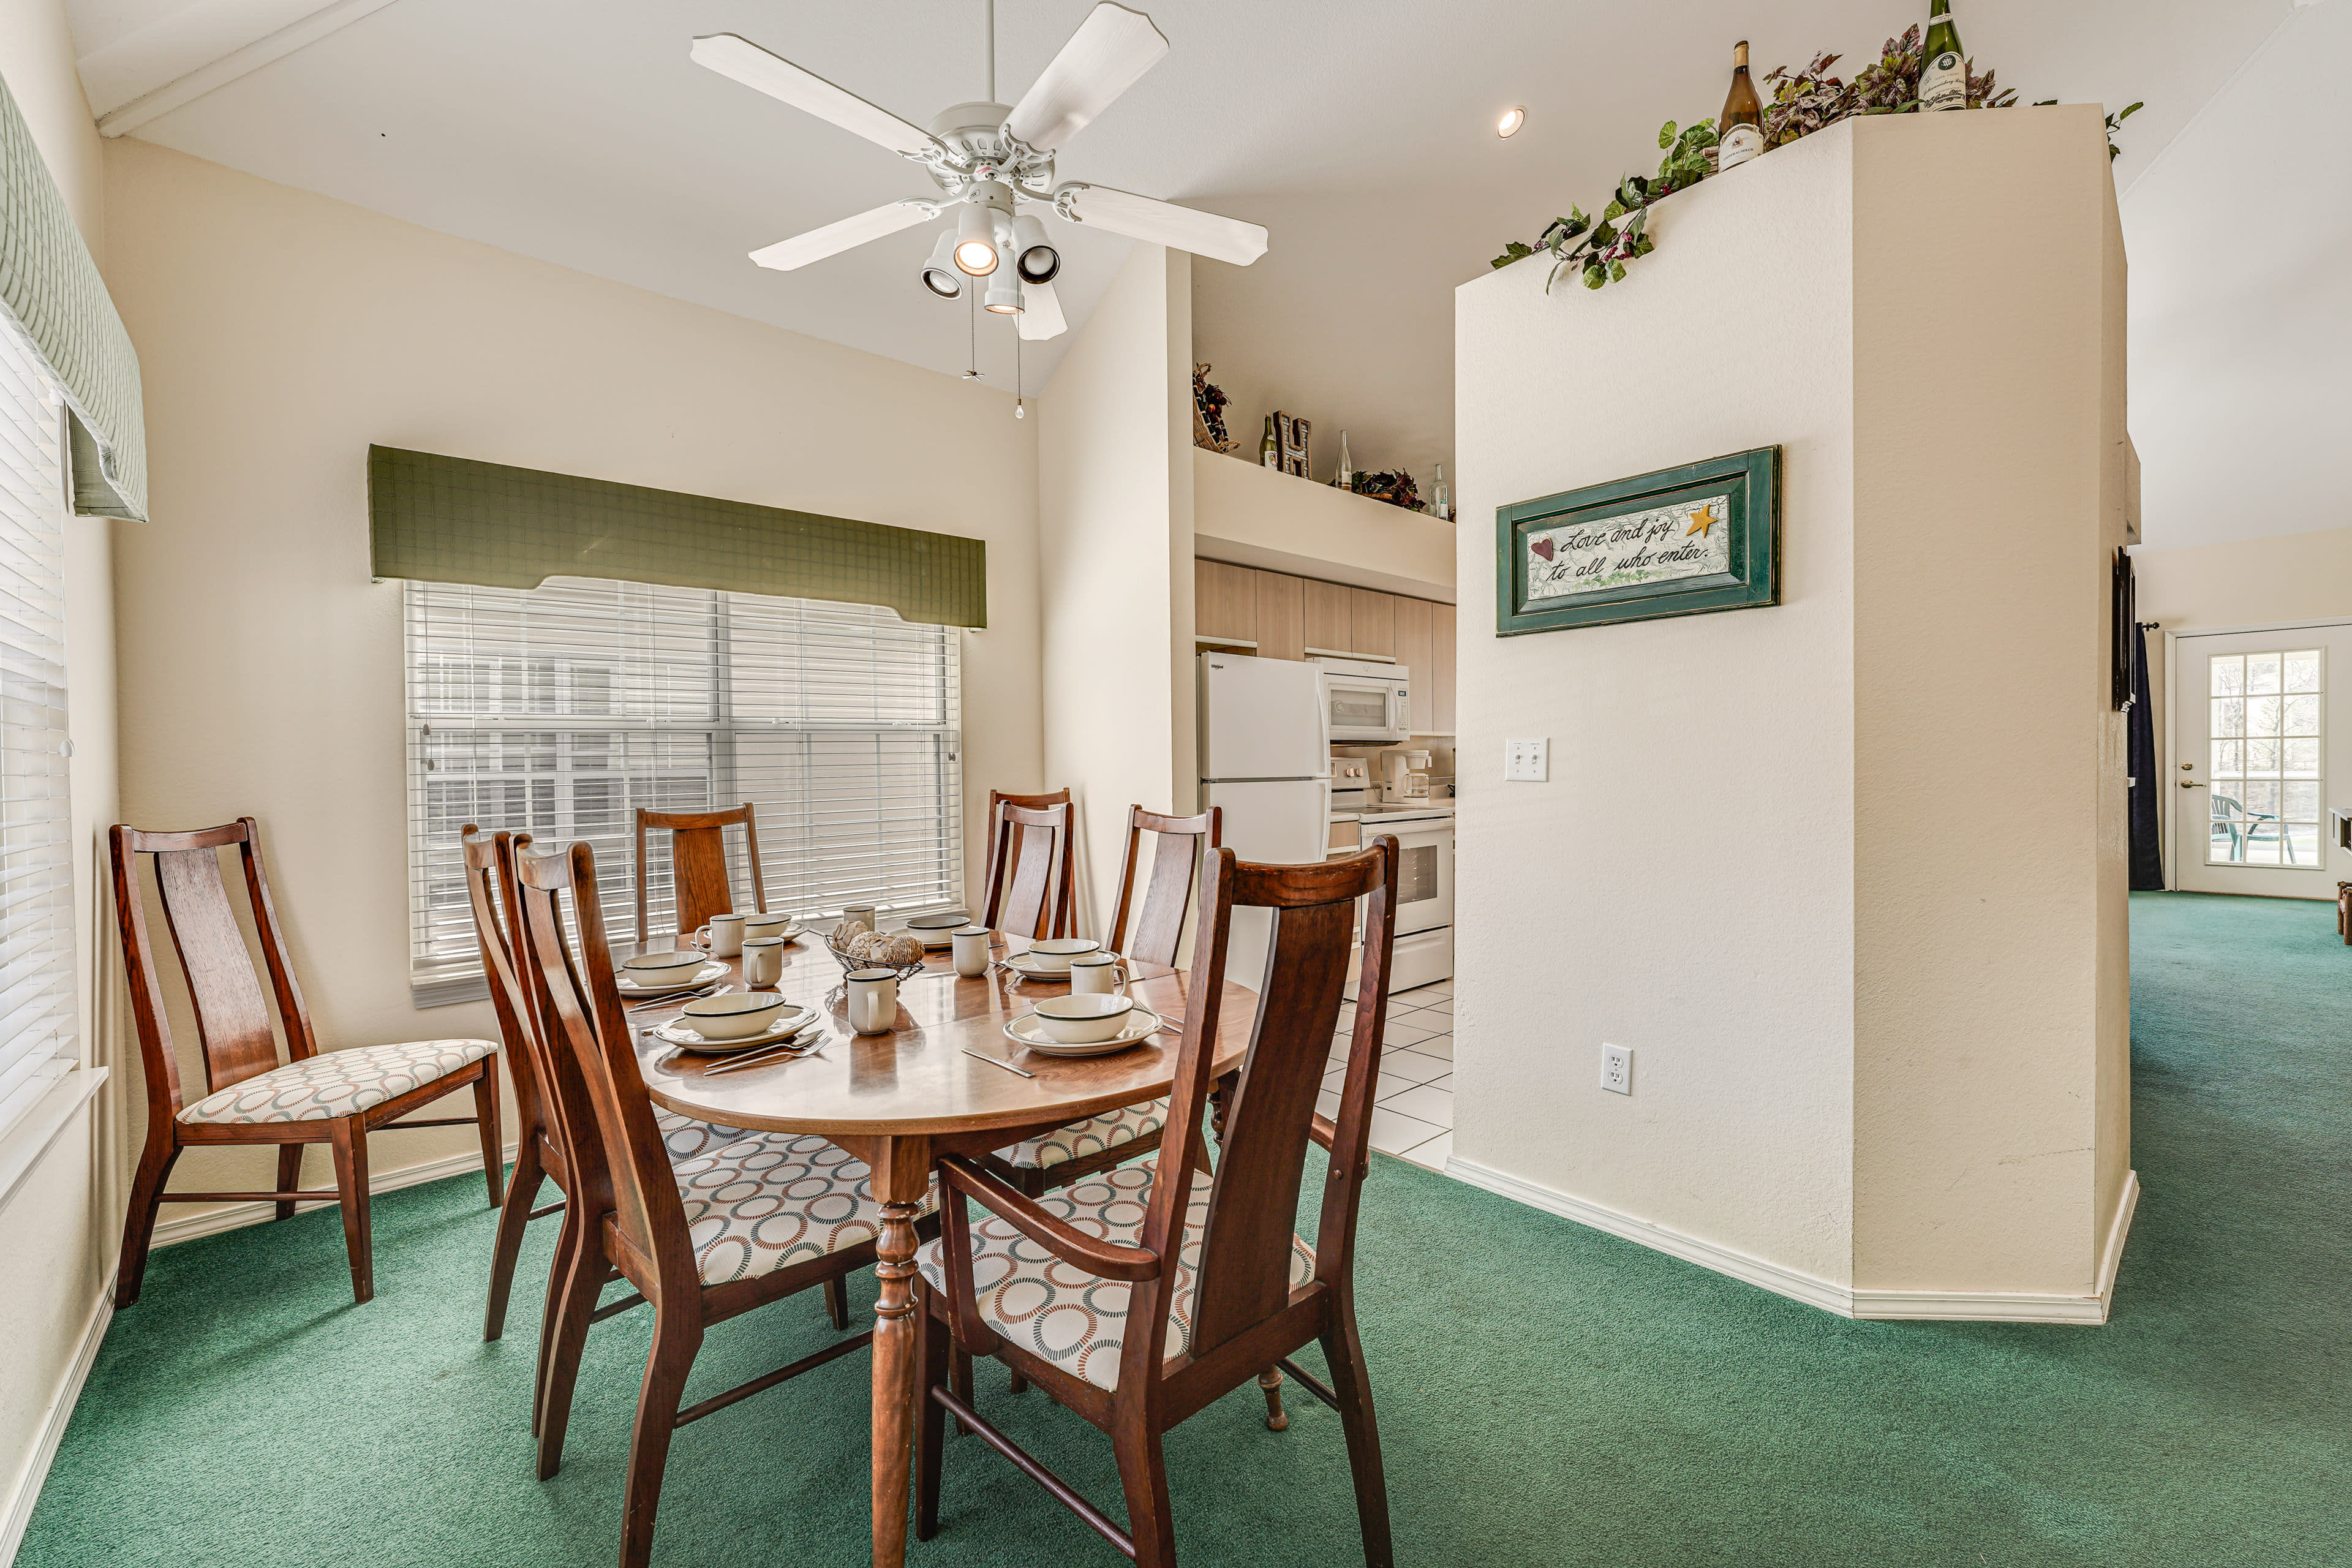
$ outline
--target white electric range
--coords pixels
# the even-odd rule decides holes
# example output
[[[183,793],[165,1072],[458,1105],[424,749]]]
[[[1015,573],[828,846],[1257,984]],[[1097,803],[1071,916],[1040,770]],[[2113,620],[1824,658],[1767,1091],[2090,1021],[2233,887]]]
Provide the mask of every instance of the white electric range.
[[[1451,801],[1380,803],[1365,799],[1370,791],[1333,788],[1328,853],[1335,856],[1356,852],[1370,837],[1392,834],[1400,842],[1397,917],[1391,963],[1391,991],[1399,991],[1451,978],[1453,959],[1454,829],[1454,807]]]

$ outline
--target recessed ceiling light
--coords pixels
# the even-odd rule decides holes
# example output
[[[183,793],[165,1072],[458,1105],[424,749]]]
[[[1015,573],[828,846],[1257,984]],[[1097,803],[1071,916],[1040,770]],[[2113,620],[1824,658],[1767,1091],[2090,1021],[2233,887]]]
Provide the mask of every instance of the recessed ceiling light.
[[[1496,135],[1503,138],[1509,138],[1521,129],[1527,120],[1527,111],[1524,107],[1514,107],[1506,110],[1498,119],[1496,125]]]

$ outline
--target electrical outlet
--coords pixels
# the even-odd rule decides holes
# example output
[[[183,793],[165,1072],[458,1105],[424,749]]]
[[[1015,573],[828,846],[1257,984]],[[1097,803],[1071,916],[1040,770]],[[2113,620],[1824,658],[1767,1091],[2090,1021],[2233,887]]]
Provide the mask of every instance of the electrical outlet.
[[[1633,1052],[1631,1048],[1604,1044],[1601,1086],[1605,1090],[1631,1096]]]
[[[1548,782],[1548,740],[1539,738],[1528,739],[1507,739],[1505,777],[1506,782]]]

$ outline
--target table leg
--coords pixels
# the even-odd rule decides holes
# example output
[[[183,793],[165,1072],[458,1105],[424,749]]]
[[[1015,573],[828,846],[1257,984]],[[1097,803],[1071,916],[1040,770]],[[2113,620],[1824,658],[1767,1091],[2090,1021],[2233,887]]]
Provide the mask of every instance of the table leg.
[[[914,1226],[929,1178],[929,1149],[927,1138],[882,1139],[872,1158],[874,1194],[883,1202],[883,1223],[877,1245],[879,1293],[873,1345],[872,1529],[874,1568],[900,1568],[905,1561],[917,1375],[913,1255],[918,1242]]]

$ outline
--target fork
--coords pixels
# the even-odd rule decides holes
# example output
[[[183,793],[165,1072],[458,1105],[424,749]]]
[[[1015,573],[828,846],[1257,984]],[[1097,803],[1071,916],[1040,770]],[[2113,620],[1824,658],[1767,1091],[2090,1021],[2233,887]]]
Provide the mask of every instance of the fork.
[[[713,994],[724,988],[715,985],[707,985],[681,994],[675,994],[632,1005],[626,1010],[635,1011],[665,1006],[672,1006]]]

